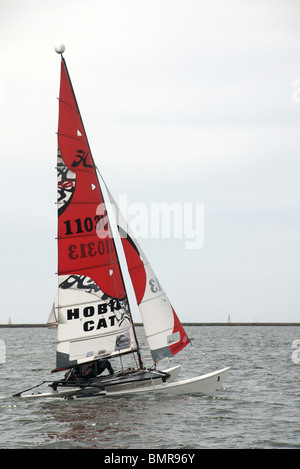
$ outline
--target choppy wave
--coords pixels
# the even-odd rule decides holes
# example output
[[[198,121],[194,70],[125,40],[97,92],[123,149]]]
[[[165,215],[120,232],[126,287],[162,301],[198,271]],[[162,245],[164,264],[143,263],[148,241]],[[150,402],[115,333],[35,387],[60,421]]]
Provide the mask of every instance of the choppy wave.
[[[226,366],[231,366],[229,377],[222,388],[207,396],[202,395],[169,396],[145,394],[117,399],[49,400],[38,400],[28,401],[10,397],[16,392],[53,377],[49,372],[54,368],[55,348],[55,330],[42,329],[1,329],[0,337],[6,343],[6,362],[0,365],[0,448],[56,448],[169,449],[234,448],[300,448],[300,365],[292,361],[292,342],[300,337],[300,327],[253,327],[191,326],[186,328],[189,336],[193,337],[193,345],[179,354],[171,363],[182,363],[181,377],[190,377],[208,372]],[[142,328],[136,328],[143,344]]]

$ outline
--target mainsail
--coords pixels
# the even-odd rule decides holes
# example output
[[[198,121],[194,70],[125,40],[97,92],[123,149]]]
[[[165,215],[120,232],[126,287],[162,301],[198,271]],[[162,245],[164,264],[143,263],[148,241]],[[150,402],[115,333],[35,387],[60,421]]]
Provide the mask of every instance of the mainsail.
[[[138,350],[137,342],[124,283],[101,189],[85,131],[65,61],[62,55],[61,66],[61,78],[59,102],[58,147],[57,167],[58,185],[58,323],[56,371],[100,358],[127,353]]]

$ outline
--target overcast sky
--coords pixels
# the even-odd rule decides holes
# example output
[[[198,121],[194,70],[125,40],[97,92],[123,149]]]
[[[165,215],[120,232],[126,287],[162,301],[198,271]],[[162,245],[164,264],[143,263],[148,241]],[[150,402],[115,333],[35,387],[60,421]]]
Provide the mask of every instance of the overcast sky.
[[[150,214],[154,203],[189,205],[193,210],[204,206],[204,242],[196,249],[188,249],[186,236],[176,238],[172,232],[168,238],[155,238],[150,234],[139,241],[181,320],[205,322],[226,321],[229,313],[232,321],[299,321],[300,240],[300,3],[295,0],[253,0],[249,1],[219,0],[58,0],[0,0],[1,206],[1,297],[0,322],[45,323],[56,292],[56,155],[60,59],[53,47],[62,42],[66,47],[65,56],[77,97],[94,158],[116,200],[127,200],[133,224],[138,228],[133,209],[144,204]]]

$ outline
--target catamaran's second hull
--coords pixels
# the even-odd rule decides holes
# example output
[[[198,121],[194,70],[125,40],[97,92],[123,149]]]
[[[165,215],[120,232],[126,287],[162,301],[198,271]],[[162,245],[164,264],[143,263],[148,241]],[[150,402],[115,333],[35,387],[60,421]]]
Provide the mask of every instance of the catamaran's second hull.
[[[174,381],[180,369],[180,365],[165,371],[171,375],[169,379],[164,382],[160,382],[150,381],[125,383],[118,385],[112,385],[102,389],[94,387],[89,387],[82,389],[71,389],[58,391],[52,390],[51,392],[38,394],[24,394],[20,396],[23,398],[69,398],[100,397],[109,397],[113,398],[142,393],[165,393],[174,395],[181,394],[206,394],[214,391],[223,385],[229,373],[229,367],[218,370],[214,372],[192,378],[179,381]]]
[[[175,395],[180,394],[192,394],[197,393],[206,394],[211,392],[222,386],[226,379],[229,373],[230,367],[228,367],[223,369],[210,373],[192,378],[170,383],[167,382],[153,386],[146,386],[142,388],[120,391],[106,391],[106,397],[115,397],[127,394],[136,394],[142,392],[154,392],[171,394]]]

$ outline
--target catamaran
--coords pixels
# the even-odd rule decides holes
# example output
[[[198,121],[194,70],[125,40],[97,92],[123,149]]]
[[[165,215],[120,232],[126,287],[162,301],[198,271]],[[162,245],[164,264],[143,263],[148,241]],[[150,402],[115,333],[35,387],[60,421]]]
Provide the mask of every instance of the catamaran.
[[[58,290],[55,323],[57,328],[56,367],[52,372],[64,371],[64,378],[52,381],[46,381],[14,395],[26,398],[40,397],[110,397],[147,392],[169,393],[174,394],[211,392],[223,384],[229,372],[229,367],[193,378],[176,381],[181,365],[174,366],[161,370],[156,369],[158,363],[175,355],[188,345],[190,341],[161,284],[122,214],[97,168],[94,161],[63,53],[66,48],[62,45],[55,49],[61,57],[61,74],[59,100],[57,171],[58,185],[57,205],[58,211]],[[154,364],[151,368],[145,368],[133,320],[120,260],[109,214],[108,203],[112,206],[119,237],[136,300],[142,319],[145,333]],[[97,366],[117,357],[122,361],[122,357],[130,354],[135,357],[135,367],[121,368],[117,371],[110,369],[110,374],[97,374]],[[30,391],[48,382],[48,390],[44,392]],[[87,375],[83,375],[82,369],[92,371]]]

